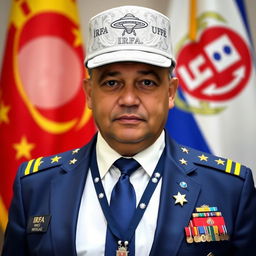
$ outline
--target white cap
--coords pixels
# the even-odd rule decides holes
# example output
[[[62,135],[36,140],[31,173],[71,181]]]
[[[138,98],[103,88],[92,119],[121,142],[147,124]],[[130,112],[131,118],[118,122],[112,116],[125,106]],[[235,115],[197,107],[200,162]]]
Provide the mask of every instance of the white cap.
[[[89,41],[87,45],[87,55],[85,60],[85,64],[89,69],[116,62],[129,61],[140,62],[163,67],[168,67],[175,66],[175,61],[173,55],[171,40],[171,31],[170,20],[162,14],[154,10],[148,8],[135,6],[123,6],[107,10],[93,17],[89,23]]]

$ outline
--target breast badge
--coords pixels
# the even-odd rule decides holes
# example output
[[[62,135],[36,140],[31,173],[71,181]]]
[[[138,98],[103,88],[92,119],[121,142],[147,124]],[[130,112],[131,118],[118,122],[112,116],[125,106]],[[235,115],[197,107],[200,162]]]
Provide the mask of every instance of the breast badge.
[[[204,205],[195,209],[197,211],[192,214],[192,218],[189,223],[189,226],[185,227],[185,231],[186,239],[187,243],[192,243],[220,241],[229,240],[229,236],[227,230],[224,218],[220,212],[217,207],[211,207]]]

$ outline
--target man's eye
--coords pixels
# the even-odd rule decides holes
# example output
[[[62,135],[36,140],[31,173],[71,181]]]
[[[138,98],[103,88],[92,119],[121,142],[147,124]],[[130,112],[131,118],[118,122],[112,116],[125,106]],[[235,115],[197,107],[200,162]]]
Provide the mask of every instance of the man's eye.
[[[108,86],[109,87],[113,87],[117,85],[118,84],[117,81],[113,80],[108,80],[110,81],[106,81],[102,84]]]
[[[157,84],[155,82],[151,80],[146,79],[142,81],[142,85],[146,86],[147,87],[155,86]]]

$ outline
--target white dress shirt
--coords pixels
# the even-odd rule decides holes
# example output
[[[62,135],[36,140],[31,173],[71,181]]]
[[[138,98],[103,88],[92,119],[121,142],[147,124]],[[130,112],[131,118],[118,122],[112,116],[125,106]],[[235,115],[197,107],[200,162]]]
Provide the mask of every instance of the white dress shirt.
[[[84,190],[81,201],[78,218],[76,234],[76,250],[78,256],[104,256],[107,225],[106,220],[101,208],[94,186],[90,170],[89,170]],[[142,166],[131,175],[130,180],[135,190],[136,196],[136,202],[138,203],[155,168],[162,153],[165,146],[164,130],[152,146],[137,154],[133,158]],[[160,180],[154,192],[142,218],[136,230],[135,237],[135,255],[144,256],[148,256],[150,252],[154,237],[157,222],[158,210],[160,198],[161,180]],[[122,156],[112,149],[103,138],[99,132],[96,145],[96,153],[98,166],[101,179],[108,202],[110,202],[111,193],[113,188],[120,176],[120,171],[112,164]]]

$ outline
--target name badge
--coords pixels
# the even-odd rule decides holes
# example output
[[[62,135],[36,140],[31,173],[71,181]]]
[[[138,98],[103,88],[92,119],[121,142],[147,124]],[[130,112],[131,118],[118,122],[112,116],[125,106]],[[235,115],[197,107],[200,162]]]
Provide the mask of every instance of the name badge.
[[[49,229],[48,228],[50,222],[51,216],[49,215],[42,215],[38,216],[30,216],[28,222],[27,229],[27,233],[40,233],[45,232]]]

